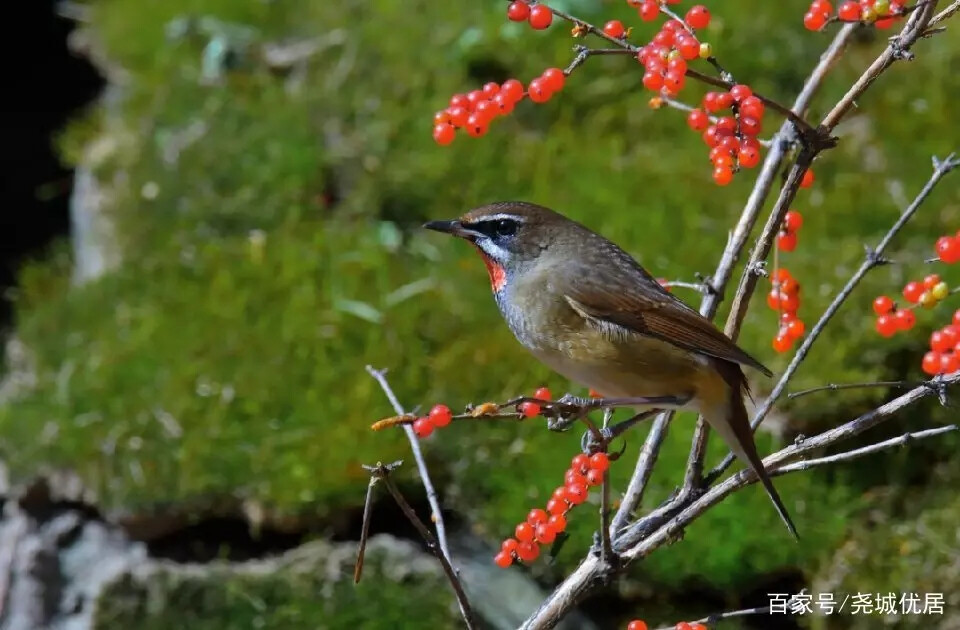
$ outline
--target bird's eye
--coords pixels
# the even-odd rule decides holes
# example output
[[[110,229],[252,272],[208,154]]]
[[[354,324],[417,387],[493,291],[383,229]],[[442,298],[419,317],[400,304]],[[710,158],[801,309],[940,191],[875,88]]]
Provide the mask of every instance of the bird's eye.
[[[495,222],[494,229],[496,236],[510,236],[516,233],[518,226],[516,221],[509,219],[500,219]]]

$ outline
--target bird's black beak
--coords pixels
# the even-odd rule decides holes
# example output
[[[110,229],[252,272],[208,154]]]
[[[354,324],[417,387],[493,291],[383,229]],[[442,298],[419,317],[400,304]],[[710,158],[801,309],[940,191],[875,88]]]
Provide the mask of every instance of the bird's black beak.
[[[431,221],[424,224],[424,228],[448,234],[462,238],[469,239],[477,236],[477,233],[463,225],[461,221],[457,220],[443,220],[439,221]]]

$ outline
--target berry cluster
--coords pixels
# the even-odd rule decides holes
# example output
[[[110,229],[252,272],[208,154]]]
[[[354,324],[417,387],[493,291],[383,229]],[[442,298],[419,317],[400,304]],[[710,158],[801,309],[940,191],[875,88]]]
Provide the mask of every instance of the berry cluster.
[[[925,354],[922,360],[922,370],[929,375],[948,374],[960,370],[960,309],[953,314],[952,323],[932,333],[930,339],[930,351]]]
[[[413,422],[413,429],[417,436],[422,439],[427,437],[433,433],[434,429],[444,427],[450,424],[452,420],[452,412],[446,405],[438,404],[431,409],[428,415],[419,418]]]
[[[518,404],[518,412],[525,418],[530,418],[539,415],[541,411],[541,405],[531,401],[526,401]],[[552,399],[552,395],[549,389],[545,387],[540,387],[534,393],[533,398],[546,402],[550,401]]]
[[[609,459],[606,453],[598,452],[592,455],[578,454],[572,459],[571,466],[566,472],[564,485],[555,489],[550,500],[546,503],[546,510],[537,508],[530,511],[525,521],[516,526],[514,536],[503,541],[500,552],[494,558],[494,563],[503,568],[509,567],[516,558],[525,563],[531,563],[539,556],[541,544],[551,544],[566,528],[566,515],[573,507],[586,501],[590,487],[600,485],[609,466]]]
[[[877,317],[875,327],[878,333],[885,337],[890,337],[899,331],[907,331],[913,328],[916,322],[916,317],[911,307],[898,309],[896,303],[890,298],[884,295],[876,298],[873,303],[873,309]]]
[[[765,107],[763,101],[754,95],[750,87],[741,83],[734,86],[727,92],[707,92],[703,97],[701,108],[694,109],[688,114],[687,123],[690,128],[702,134],[703,141],[710,149],[709,157],[714,167],[713,181],[723,187],[731,182],[735,172],[742,168],[753,168],[760,162],[761,146],[756,136],[761,132]],[[730,109],[730,114],[715,118],[710,115]]]
[[[509,79],[501,85],[494,82],[487,83],[483,87],[465,94],[456,94],[451,97],[448,107],[434,114],[433,138],[441,147],[450,144],[455,138],[457,129],[464,129],[471,137],[480,137],[486,133],[491,122],[498,117],[510,114],[518,103],[527,95],[534,103],[544,103],[563,88],[566,78],[564,72],[558,68],[547,68],[541,76],[531,81],[526,91],[522,83],[516,79]]]
[[[850,0],[846,0],[839,5],[834,19],[844,22],[860,22],[866,24],[873,24],[880,29],[887,29],[893,26],[895,20],[905,14],[905,2],[900,0]],[[818,31],[834,17],[834,8],[829,0],[814,0],[803,18],[804,26],[809,30]]]
[[[659,32],[645,45],[638,52],[637,59],[644,66],[645,72],[641,81],[646,89],[671,96],[677,95],[685,85],[687,62],[699,58],[709,58],[712,53],[710,45],[699,41],[694,33],[695,24],[706,26],[710,19],[710,12],[700,4],[689,9],[684,22],[673,19],[666,21]]]
[[[773,287],[767,298],[767,304],[773,310],[779,313],[780,320],[778,332],[772,343],[774,349],[780,353],[788,351],[796,340],[800,339],[805,332],[805,323],[796,315],[800,305],[800,285],[786,268],[781,267],[774,272]]]
[[[548,6],[540,3],[531,6],[526,0],[518,0],[513,2],[508,6],[507,13],[508,19],[515,22],[520,22],[527,21],[532,28],[536,30],[542,30],[547,28],[552,24],[553,14]]]

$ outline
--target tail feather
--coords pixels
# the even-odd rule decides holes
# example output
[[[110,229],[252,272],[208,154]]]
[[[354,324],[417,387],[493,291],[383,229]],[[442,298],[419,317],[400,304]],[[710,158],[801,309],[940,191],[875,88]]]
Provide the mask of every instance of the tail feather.
[[[729,402],[724,411],[724,417],[705,415],[705,418],[730,447],[734,454],[754,471],[772,502],[782,520],[795,539],[799,540],[799,535],[780,497],[764,467],[756,448],[747,412],[743,400],[746,383],[742,371],[738,365],[727,362],[719,362],[725,365],[717,367],[724,379],[731,387]]]

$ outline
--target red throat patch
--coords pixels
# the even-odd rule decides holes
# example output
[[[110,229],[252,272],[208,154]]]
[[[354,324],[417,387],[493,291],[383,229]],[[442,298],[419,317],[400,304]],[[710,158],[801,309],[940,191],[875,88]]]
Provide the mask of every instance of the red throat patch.
[[[506,273],[505,269],[488,255],[480,248],[475,246],[477,250],[480,254],[487,269],[492,289],[496,293],[500,291],[506,284]]]

